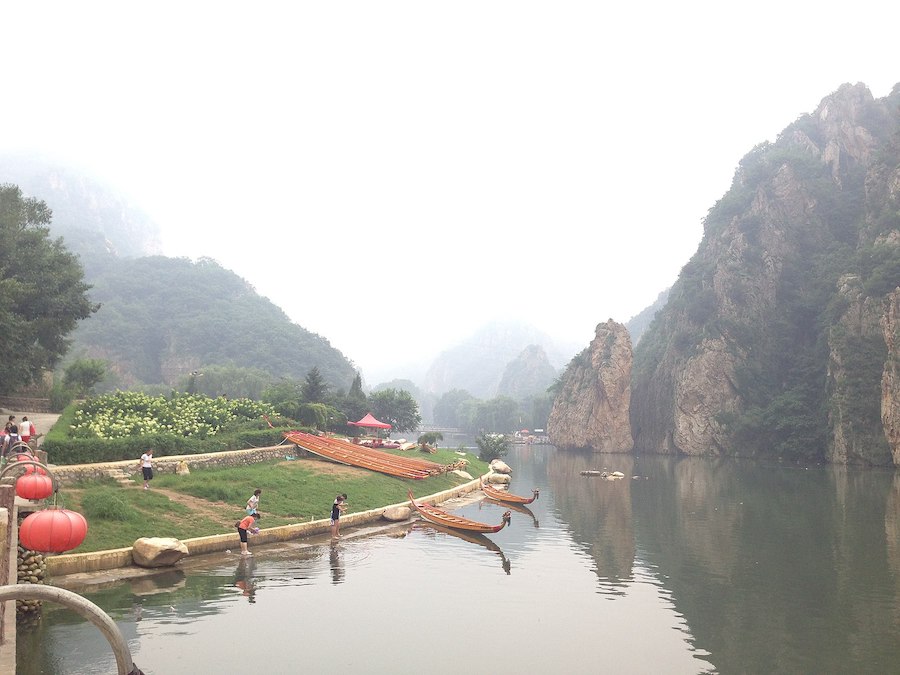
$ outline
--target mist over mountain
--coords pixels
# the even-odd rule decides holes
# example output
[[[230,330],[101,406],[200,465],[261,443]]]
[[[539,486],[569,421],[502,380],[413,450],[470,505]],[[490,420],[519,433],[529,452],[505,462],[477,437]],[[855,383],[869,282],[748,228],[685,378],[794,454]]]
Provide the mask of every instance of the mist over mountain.
[[[454,389],[462,389],[479,398],[489,399],[497,395],[499,386],[508,365],[528,347],[534,345],[542,348],[548,363],[558,371],[571,359],[575,351],[568,352],[549,336],[533,326],[520,321],[495,321],[480,327],[467,339],[437,356],[426,373],[423,389],[429,393],[441,394]]]
[[[29,196],[45,201],[52,209],[51,236],[62,238],[66,246],[81,258],[92,301],[101,303],[99,311],[81,323],[71,337],[73,344],[62,366],[79,357],[102,359],[109,364],[109,377],[104,387],[128,388],[143,385],[173,385],[193,371],[212,365],[254,369],[275,377],[302,378],[315,366],[333,387],[348,389],[356,371],[352,363],[325,339],[290,321],[283,311],[258,293],[250,284],[211,259],[191,260],[152,255],[160,249],[159,227],[117,192],[80,171],[33,158],[3,155],[0,159],[0,181],[17,184]]]
[[[119,192],[86,172],[45,158],[13,154],[0,155],[0,182],[18,185],[25,194],[43,200],[52,211],[51,235],[63,238],[67,249],[80,256],[85,267],[92,268],[110,258],[131,258],[162,253],[160,228],[148,215]]]

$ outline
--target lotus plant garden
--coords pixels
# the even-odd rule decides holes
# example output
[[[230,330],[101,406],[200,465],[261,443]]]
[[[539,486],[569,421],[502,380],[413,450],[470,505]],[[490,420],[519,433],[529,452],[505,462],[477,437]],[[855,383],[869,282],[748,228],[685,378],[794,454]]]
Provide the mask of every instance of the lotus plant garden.
[[[139,392],[123,392],[119,391],[95,397],[85,401],[74,411],[74,420],[68,432],[72,438],[120,439],[129,437],[168,434],[203,439],[214,435],[228,426],[276,414],[269,404],[247,399],[210,398],[202,395],[153,396]]]

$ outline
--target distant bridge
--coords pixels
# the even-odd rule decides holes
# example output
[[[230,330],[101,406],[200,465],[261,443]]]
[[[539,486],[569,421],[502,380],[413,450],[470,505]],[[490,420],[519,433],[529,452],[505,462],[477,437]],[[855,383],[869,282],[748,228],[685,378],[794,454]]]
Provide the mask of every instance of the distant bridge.
[[[467,433],[462,430],[454,427],[449,427],[434,425],[423,424],[415,431],[420,435],[426,433],[440,433],[443,435],[464,435]]]

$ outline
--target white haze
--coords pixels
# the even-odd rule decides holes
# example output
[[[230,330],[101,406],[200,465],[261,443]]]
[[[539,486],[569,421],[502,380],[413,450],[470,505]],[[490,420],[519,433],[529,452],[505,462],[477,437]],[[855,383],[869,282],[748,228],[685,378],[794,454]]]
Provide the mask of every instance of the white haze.
[[[863,82],[880,98],[900,80],[896,54],[900,4],[864,1],[840,9],[814,2],[700,3],[497,2],[159,3],[88,2],[6,4],[0,55],[5,66],[1,150],[43,153],[83,167],[126,194],[162,227],[166,255],[214,258],[243,277],[302,326],[325,337],[362,368],[369,383],[404,375],[402,364],[431,357],[493,318],[523,318],[551,334],[585,347],[598,321],[630,319],[671,285],[700,242],[704,214],[729,187],[738,160],[756,144],[769,140],[845,82]]]

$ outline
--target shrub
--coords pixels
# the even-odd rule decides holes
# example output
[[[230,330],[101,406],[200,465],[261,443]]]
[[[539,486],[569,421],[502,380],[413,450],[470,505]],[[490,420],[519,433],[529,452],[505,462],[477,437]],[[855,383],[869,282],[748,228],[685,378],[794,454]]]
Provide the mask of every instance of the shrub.
[[[481,433],[475,440],[479,450],[479,458],[483,461],[490,461],[506,455],[509,450],[509,442],[504,435],[496,434],[489,434]]]

